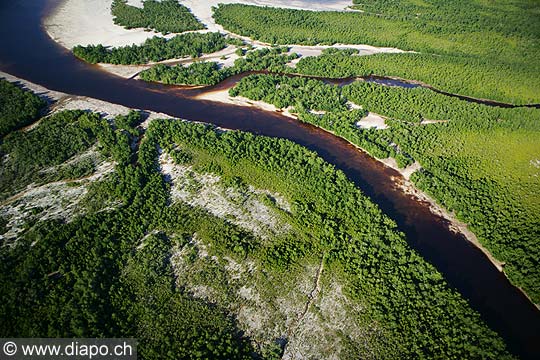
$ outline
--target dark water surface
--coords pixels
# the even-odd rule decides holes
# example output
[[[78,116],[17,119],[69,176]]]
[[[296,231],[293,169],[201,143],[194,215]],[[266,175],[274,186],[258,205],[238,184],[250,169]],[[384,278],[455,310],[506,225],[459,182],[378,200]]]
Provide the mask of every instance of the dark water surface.
[[[431,213],[427,205],[414,199],[397,188],[392,178],[400,176],[397,172],[384,166],[345,141],[311,125],[301,123],[275,113],[249,108],[190,99],[182,89],[120,78],[100,71],[97,67],[86,64],[73,57],[71,53],[54,43],[41,28],[41,18],[60,0],[0,0],[0,69],[4,71],[57,91],[100,99],[133,108],[151,110],[190,120],[202,121],[228,128],[241,130],[264,135],[289,139],[314,151],[341,170],[394,220],[406,235],[410,245],[443,273],[449,284],[457,289],[482,316],[489,325],[504,337],[512,351],[524,358],[540,359],[540,311],[491,264],[484,254],[473,246],[462,236],[449,231],[445,220]]]

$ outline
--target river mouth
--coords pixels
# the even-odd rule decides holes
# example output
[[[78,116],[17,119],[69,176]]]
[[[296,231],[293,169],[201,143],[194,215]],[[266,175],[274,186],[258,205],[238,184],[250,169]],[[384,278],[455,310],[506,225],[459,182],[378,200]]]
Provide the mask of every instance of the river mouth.
[[[60,0],[17,0],[0,4],[0,30],[10,37],[3,37],[0,49],[0,69],[48,88],[70,94],[95,98],[132,108],[150,110],[189,120],[207,122],[226,128],[252,132],[256,134],[289,139],[314,151],[341,170],[390,217],[397,222],[399,229],[405,233],[409,244],[442,273],[450,285],[459,291],[480,314],[489,326],[504,337],[511,351],[525,358],[540,358],[540,312],[480,251],[466,240],[463,235],[450,231],[446,220],[432,213],[427,205],[404,193],[395,180],[401,177],[399,173],[383,165],[344,140],[315,127],[271,112],[195,99],[183,89],[116,77],[78,60],[69,52],[50,39],[41,26],[41,18],[58,4]]]

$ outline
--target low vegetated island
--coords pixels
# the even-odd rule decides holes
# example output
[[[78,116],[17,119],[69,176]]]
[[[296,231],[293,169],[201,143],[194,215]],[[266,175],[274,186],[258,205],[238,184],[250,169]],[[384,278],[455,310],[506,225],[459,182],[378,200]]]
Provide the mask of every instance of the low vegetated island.
[[[141,79],[147,81],[154,81],[166,84],[187,85],[214,85],[231,76],[245,72],[253,71],[287,72],[293,70],[285,64],[298,58],[297,53],[287,54],[289,48],[283,47],[270,48],[266,48],[255,50],[245,51],[240,47],[241,57],[235,60],[234,65],[230,67],[221,67],[215,62],[196,62],[186,66],[180,64],[172,66],[163,64],[159,64],[152,67],[139,73]]]
[[[476,97],[515,103],[540,103],[540,80],[537,75],[540,69],[540,45],[537,40],[540,29],[540,24],[537,20],[538,10],[527,1],[504,3],[469,2],[460,0],[444,1],[429,0],[421,2],[406,1],[392,2],[392,7],[385,1],[360,1],[358,7],[365,12],[317,12],[304,10],[284,9],[237,4],[222,4],[215,10],[214,18],[229,31],[273,44],[365,44],[397,48],[418,53],[386,54],[361,57],[310,57],[298,65],[301,72],[325,76],[340,77],[370,73],[395,76],[424,82],[445,91]]]
[[[195,18],[188,8],[180,4],[175,0],[163,0],[159,1],[153,0],[147,0],[143,1],[143,8],[139,8],[135,6],[128,5],[126,0],[113,0],[111,7],[111,12],[114,17],[114,22],[128,29],[139,28],[151,29],[165,34],[172,33],[181,33],[187,31],[203,30],[206,27]]]
[[[99,63],[104,63],[128,65],[143,64],[151,62],[158,62],[163,60],[181,58],[190,56],[195,58],[204,53],[210,53],[218,51],[226,47],[226,41],[224,36],[218,33],[207,33],[203,34],[195,33],[188,33],[174,36],[171,40],[156,36],[147,40],[142,45],[133,45],[114,48],[108,48],[102,45],[76,46],[73,50],[74,55],[92,64]]]

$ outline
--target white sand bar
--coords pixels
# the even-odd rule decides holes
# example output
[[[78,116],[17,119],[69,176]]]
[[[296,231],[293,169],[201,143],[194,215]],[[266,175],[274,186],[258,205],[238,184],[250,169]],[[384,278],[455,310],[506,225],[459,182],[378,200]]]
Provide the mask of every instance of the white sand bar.
[[[114,24],[110,9],[113,0],[64,0],[50,16],[44,20],[44,25],[47,32],[53,39],[65,47],[70,49],[77,45],[101,44],[114,47],[143,43],[147,39],[160,34],[155,32],[142,29],[134,29],[128,30]],[[322,11],[347,11],[352,2],[348,0],[318,1],[250,0],[179,0],[180,3],[188,7],[192,12],[208,29],[199,32],[216,31],[227,33],[222,26],[216,24],[212,16],[212,8],[221,3],[237,3],[264,6]],[[383,52],[402,52],[402,50],[391,48],[381,48],[368,45],[355,45],[337,44],[330,47],[345,48],[352,48],[360,50],[360,55],[366,55]],[[295,46],[293,50],[303,56],[318,56],[322,50],[331,46]],[[128,4],[141,7],[142,0],[129,0]],[[241,37],[255,46],[261,43]],[[175,34],[170,34],[166,36],[171,38]]]
[[[44,25],[47,32],[53,39],[65,47],[70,49],[77,45],[94,45],[101,44],[115,47],[134,44],[141,44],[147,39],[159,34],[158,33],[141,29],[135,29],[127,30],[120,26],[114,24],[110,9],[113,0],[66,0],[59,5],[51,15],[44,20]]]

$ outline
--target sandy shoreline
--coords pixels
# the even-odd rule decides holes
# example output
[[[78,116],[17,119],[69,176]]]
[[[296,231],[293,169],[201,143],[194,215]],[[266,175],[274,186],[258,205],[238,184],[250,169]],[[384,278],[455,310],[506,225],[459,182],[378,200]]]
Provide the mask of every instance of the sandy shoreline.
[[[147,39],[160,34],[156,32],[139,29],[128,30],[114,24],[110,9],[112,0],[65,0],[43,21],[44,27],[48,35],[55,41],[70,50],[77,45],[94,45],[101,44],[105,46],[117,47],[143,43]],[[258,49],[271,46],[227,31],[217,24],[212,17],[212,6],[216,6],[220,3],[238,3],[263,6],[269,6],[298,9],[325,11],[347,11],[352,2],[345,0],[336,0],[328,2],[268,0],[181,0],[180,3],[188,7],[193,13],[208,29],[196,32],[217,31],[242,40]],[[332,47],[341,49],[350,48],[360,50],[359,56],[381,53],[401,53],[405,51],[399,49],[360,45],[335,44],[330,46],[319,46],[285,45],[291,48],[290,53],[296,53],[303,57],[320,55],[324,49]],[[232,66],[238,56],[234,54],[235,47],[231,46],[211,54],[205,54],[199,58],[171,59],[159,63],[187,65],[197,61],[215,61],[221,66]],[[139,72],[157,63],[151,63],[143,65],[123,65],[99,64],[100,68],[106,71],[125,78],[135,78]],[[141,6],[142,0],[129,0],[130,5]],[[293,61],[290,65],[294,67],[299,60]],[[170,34],[164,37],[170,38],[177,34]],[[227,59],[220,59],[224,55]]]
[[[222,67],[229,67],[233,66],[234,62],[239,56],[235,54],[236,46],[229,45],[225,48],[216,52],[208,54],[205,54],[197,58],[190,58],[190,57],[179,59],[170,59],[158,62],[151,62],[147,64],[139,65],[118,65],[102,63],[96,64],[103,70],[124,78],[133,78],[138,79],[138,74],[143,71],[157,64],[178,65],[176,64],[188,65],[196,62],[207,61],[213,61]]]
[[[275,112],[280,113],[280,114],[297,120],[299,118],[297,116],[290,112],[290,109],[278,109],[275,105],[266,103],[262,101],[258,101],[239,96],[237,97],[232,97],[228,94],[229,89],[222,90],[209,92],[193,97],[198,100],[204,100],[229,104],[241,106],[252,107],[266,111]]]
[[[50,15],[43,20],[44,27],[48,35],[57,42],[66,48],[71,49],[77,45],[92,45],[102,44],[105,46],[122,46],[134,44],[140,44],[149,38],[159,34],[155,32],[142,29],[135,29],[127,30],[120,26],[114,24],[112,15],[110,11],[112,0],[64,0],[58,6]]]
[[[71,49],[77,45],[101,44],[115,47],[142,43],[147,39],[161,34],[157,32],[140,29],[133,29],[129,30],[114,24],[112,15],[110,11],[112,0],[63,0],[49,16],[43,20],[43,24],[50,37],[65,47]],[[327,2],[268,0],[180,0],[179,2],[189,8],[192,12],[208,29],[196,32],[216,32],[229,33],[216,23],[212,17],[212,7],[222,3],[236,3],[265,6],[271,6],[300,9],[306,9],[324,11],[335,11],[346,10],[348,6],[352,5],[352,1],[342,0],[336,0]],[[129,0],[128,4],[140,7],[142,4],[142,0]],[[170,34],[165,37],[172,37],[176,34]]]

